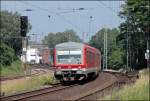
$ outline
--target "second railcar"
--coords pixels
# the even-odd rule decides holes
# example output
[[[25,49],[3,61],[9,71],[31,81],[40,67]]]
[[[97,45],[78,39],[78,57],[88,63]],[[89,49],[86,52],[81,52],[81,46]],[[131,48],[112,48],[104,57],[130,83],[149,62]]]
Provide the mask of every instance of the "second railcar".
[[[65,42],[67,43],[62,43],[55,46],[54,53],[54,65],[56,69],[54,74],[56,78],[57,79],[61,81],[79,80],[85,79],[91,76],[95,76],[98,75],[98,74],[101,69],[101,52],[97,49],[85,44],[74,42]]]

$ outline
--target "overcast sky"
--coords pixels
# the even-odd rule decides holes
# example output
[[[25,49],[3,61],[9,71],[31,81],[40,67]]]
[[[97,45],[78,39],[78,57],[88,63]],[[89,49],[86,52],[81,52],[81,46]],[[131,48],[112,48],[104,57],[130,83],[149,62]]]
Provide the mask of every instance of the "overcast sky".
[[[30,22],[32,26],[32,30],[28,33],[28,35],[33,33],[37,34],[37,38],[40,40],[46,35],[50,32],[61,32],[66,30],[67,29],[73,29],[80,37],[81,38],[83,37],[83,33],[87,33],[88,36],[84,35],[84,38],[88,39],[88,37],[93,35],[103,27],[105,26],[109,28],[111,28],[118,27],[122,20],[118,17],[118,13],[121,9],[121,4],[125,2],[122,1],[2,1],[1,4],[1,10],[6,10],[14,12],[16,11],[20,13],[22,15],[27,15]],[[84,10],[74,10],[72,9],[77,9],[79,8],[84,8]],[[24,11],[27,9],[32,9],[32,11]],[[35,36],[33,37],[32,35],[32,40],[34,40]],[[92,19],[90,19],[90,16],[92,16]]]

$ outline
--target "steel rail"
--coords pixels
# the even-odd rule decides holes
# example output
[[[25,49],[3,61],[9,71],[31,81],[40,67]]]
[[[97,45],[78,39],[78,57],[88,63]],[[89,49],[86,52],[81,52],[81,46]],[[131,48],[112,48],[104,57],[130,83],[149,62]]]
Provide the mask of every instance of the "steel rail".
[[[119,80],[115,81],[107,86],[101,89],[95,90],[92,91],[83,95],[77,96],[76,98],[70,99],[74,101],[82,100],[83,98],[83,100],[88,97],[95,94],[100,93],[102,93],[108,89],[113,87],[116,86],[118,87],[119,85],[119,87],[127,83],[128,82],[120,80],[118,81]],[[110,73],[113,74],[116,78],[120,77],[121,79],[122,76],[130,80],[132,80],[130,79],[138,76],[138,74],[136,73],[132,75],[130,74],[131,75],[126,74],[119,72],[121,73],[117,72],[113,72],[110,71],[106,73]]]
[[[55,92],[69,88],[78,85],[76,84],[68,86],[62,86],[61,84],[57,84],[57,85],[50,87],[48,87],[36,90],[32,91],[25,92],[23,93],[17,94],[6,96],[0,97],[0,100],[2,101],[6,100],[4,101],[8,100],[6,101],[10,100],[13,101],[22,100],[33,97],[45,94]]]
[[[70,100],[75,101],[81,100],[87,97],[97,93],[99,92],[103,92],[109,88],[110,88],[117,84],[117,85],[120,84],[116,81],[106,87],[103,88],[98,90],[92,91],[91,92],[91,93],[86,94],[82,96],[81,96],[78,97]]]
[[[54,86],[52,87],[46,88],[37,90],[24,93],[14,95],[8,96],[0,97],[1,100],[10,100],[14,101],[19,100],[23,100],[34,97],[45,94],[49,93],[50,94],[57,93],[59,91],[64,90],[68,88],[70,88],[79,84],[73,84],[75,85],[67,86],[57,86],[57,84],[55,88]],[[115,74],[119,74],[118,73],[114,74],[116,73],[112,74],[114,73],[109,73],[111,74],[115,76],[115,77],[119,79],[122,78],[120,81],[118,80],[117,79],[112,82],[108,82],[105,84],[100,88],[99,87],[95,89],[92,89],[88,92],[79,96],[79,95],[69,99],[70,101],[70,99],[75,100],[79,100],[87,97],[95,93],[104,91],[108,88],[112,87],[117,84],[118,85],[120,86],[121,84],[128,83],[124,81],[129,78],[127,75],[123,74],[120,73],[121,74],[117,75]],[[122,83],[122,79],[124,82],[125,83]]]

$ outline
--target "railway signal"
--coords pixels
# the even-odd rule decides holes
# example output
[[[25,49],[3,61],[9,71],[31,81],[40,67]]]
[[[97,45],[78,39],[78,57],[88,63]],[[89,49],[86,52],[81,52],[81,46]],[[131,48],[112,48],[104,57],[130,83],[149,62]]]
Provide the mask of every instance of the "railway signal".
[[[26,16],[21,16],[20,19],[20,33],[22,37],[26,37],[26,35],[28,27],[28,17]]]
[[[20,19],[20,34],[22,38],[22,68],[23,68],[25,72],[25,76],[27,71],[25,70],[27,70],[27,66],[26,62],[27,58],[26,56],[27,44],[27,40],[26,35],[28,27],[28,17],[26,16],[21,16]]]

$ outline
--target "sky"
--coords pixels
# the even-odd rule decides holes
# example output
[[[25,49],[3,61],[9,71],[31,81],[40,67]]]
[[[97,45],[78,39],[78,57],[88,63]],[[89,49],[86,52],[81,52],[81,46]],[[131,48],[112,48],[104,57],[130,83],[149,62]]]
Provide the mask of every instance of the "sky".
[[[28,19],[32,27],[31,31],[27,34],[31,36],[31,40],[42,40],[48,33],[52,32],[56,33],[57,32],[62,32],[66,30],[67,29],[73,29],[82,40],[84,38],[85,41],[88,41],[88,39],[102,28],[105,27],[109,28],[113,28],[118,27],[122,20],[118,15],[118,12],[121,11],[121,4],[125,3],[122,1],[1,1],[1,10],[7,10],[13,12],[18,12],[23,16],[28,16]],[[84,8],[84,10],[77,10],[80,8]],[[26,11],[26,9],[30,9],[33,11]],[[33,33],[37,35],[32,36]]]

